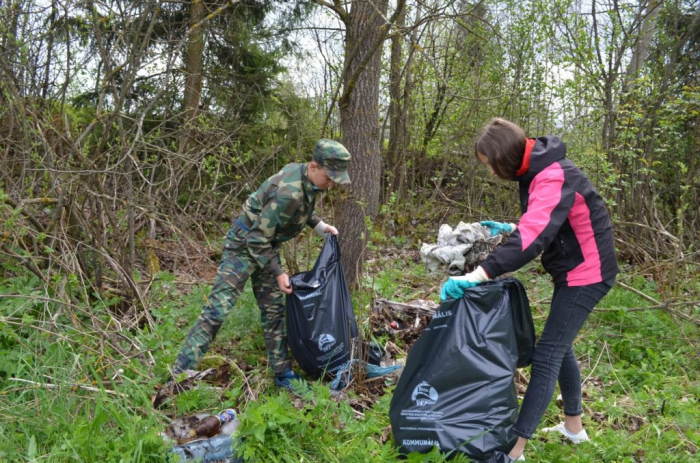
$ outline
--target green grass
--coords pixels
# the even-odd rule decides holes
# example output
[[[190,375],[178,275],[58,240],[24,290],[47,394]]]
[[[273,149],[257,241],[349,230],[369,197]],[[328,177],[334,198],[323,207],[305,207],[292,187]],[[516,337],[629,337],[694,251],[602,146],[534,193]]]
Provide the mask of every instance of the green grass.
[[[113,461],[136,462],[164,461],[168,447],[159,436],[172,416],[235,407],[240,411],[239,435],[245,439],[239,450],[251,461],[388,462],[398,459],[391,437],[386,441],[391,390],[360,417],[347,402],[332,399],[326,384],[313,382],[308,396],[298,401],[273,386],[262,339],[260,315],[249,285],[224,325],[202,367],[216,367],[229,360],[248,364],[250,371],[231,370],[231,386],[225,391],[204,387],[181,394],[161,411],[151,409],[151,395],[164,379],[192,322],[199,314],[209,287],[177,285],[173,276],[163,272],[149,291],[148,304],[155,323],[152,331],[146,323],[137,328],[119,327],[110,315],[110,304],[93,300],[88,307],[76,294],[71,307],[44,300],[54,298],[32,277],[9,278],[0,283],[0,294],[18,296],[0,298],[0,461],[21,462]],[[584,380],[584,422],[593,442],[572,447],[557,437],[537,434],[525,450],[528,461],[657,462],[697,461],[700,444],[700,380],[698,372],[700,331],[697,325],[658,309],[625,311],[650,305],[644,298],[617,285],[591,315],[575,345]],[[365,319],[372,297],[403,301],[420,298],[436,300],[443,276],[429,274],[402,243],[398,243],[394,254],[381,256],[369,264],[362,291],[352,295],[361,328],[370,331]],[[546,318],[552,285],[536,263],[516,273],[528,290],[538,333]],[[625,283],[658,299],[655,285],[641,278],[627,278]],[[558,423],[564,416],[554,400],[539,427]],[[436,453],[409,456],[408,461],[443,461],[445,457]],[[54,389],[17,381],[12,378],[57,385]],[[258,400],[249,401],[249,384],[253,384]],[[463,456],[452,461],[468,461]]]
[[[593,442],[574,447],[561,443],[560,439],[540,435],[530,442],[527,452],[528,461],[652,461],[665,462],[698,461],[700,412],[698,401],[700,386],[698,367],[700,332],[696,325],[656,309],[630,311],[625,309],[648,307],[650,303],[636,293],[616,285],[598,305],[584,326],[574,347],[580,362],[584,388],[584,423]],[[540,427],[556,424],[563,418],[563,411],[552,401]],[[638,278],[625,283],[657,299],[654,283]],[[532,277],[532,268],[519,272],[517,276],[524,281],[531,280],[537,287],[528,289],[532,301],[534,292],[548,285],[538,282],[539,276]],[[544,310],[543,316],[535,316],[537,333],[541,332],[545,320],[547,301],[532,311]]]

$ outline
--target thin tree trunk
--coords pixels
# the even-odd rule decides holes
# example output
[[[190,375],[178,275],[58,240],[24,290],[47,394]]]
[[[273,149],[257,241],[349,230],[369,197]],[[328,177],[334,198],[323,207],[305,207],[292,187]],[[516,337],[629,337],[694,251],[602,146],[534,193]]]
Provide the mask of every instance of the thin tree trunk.
[[[400,201],[404,199],[408,181],[407,162],[407,151],[412,143],[412,133],[407,128],[412,126],[415,118],[415,110],[412,96],[414,87],[413,72],[413,65],[419,30],[417,26],[422,21],[422,3],[418,2],[416,9],[416,13],[413,22],[414,26],[411,35],[409,51],[407,59],[405,74],[405,82],[403,96],[405,115],[403,131],[405,135],[404,146],[402,153],[402,164],[404,168],[399,178],[399,182],[396,188],[398,200]],[[416,162],[415,156],[411,156],[412,166],[415,166]],[[414,183],[415,176],[411,175],[411,184]]]
[[[206,6],[203,0],[193,0],[190,8],[189,31],[189,35],[186,59],[186,79],[183,103],[183,133],[180,146],[180,153],[184,153],[187,149],[193,136],[191,128],[191,124],[197,116],[203,83],[203,64],[204,42],[204,31],[200,23],[206,15]]]
[[[402,99],[401,84],[402,51],[403,43],[401,32],[405,25],[406,16],[405,9],[397,18],[397,29],[391,41],[390,76],[390,103],[389,107],[390,131],[390,137],[387,155],[387,163],[388,167],[386,189],[386,200],[390,197],[391,193],[396,193],[405,171],[405,157],[403,153],[405,146],[405,129],[406,111],[405,100]]]
[[[44,69],[44,81],[42,87],[42,98],[46,100],[49,93],[49,87],[51,66],[52,62],[54,38],[54,29],[57,12],[56,4],[52,2],[52,10],[47,23],[48,31],[48,41],[46,49],[46,61]]]
[[[642,20],[639,37],[636,45],[633,50],[633,54],[628,66],[626,76],[627,84],[624,92],[628,92],[634,89],[634,82],[640,69],[641,69],[649,55],[649,50],[656,26],[658,14],[661,10],[662,0],[649,0],[645,11],[645,16]]]

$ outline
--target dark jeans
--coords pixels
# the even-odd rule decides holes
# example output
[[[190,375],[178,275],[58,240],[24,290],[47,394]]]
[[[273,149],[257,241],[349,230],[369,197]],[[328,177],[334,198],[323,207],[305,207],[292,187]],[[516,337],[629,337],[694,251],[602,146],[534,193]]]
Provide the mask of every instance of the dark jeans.
[[[553,396],[557,379],[559,383],[564,405],[564,414],[570,416],[582,415],[581,400],[581,379],[580,372],[572,346],[573,342],[588,316],[596,305],[608,292],[615,280],[609,280],[604,282],[579,287],[555,287],[549,314],[543,332],[535,347],[532,359],[531,378],[520,411],[518,419],[512,431],[517,436],[531,439]]]

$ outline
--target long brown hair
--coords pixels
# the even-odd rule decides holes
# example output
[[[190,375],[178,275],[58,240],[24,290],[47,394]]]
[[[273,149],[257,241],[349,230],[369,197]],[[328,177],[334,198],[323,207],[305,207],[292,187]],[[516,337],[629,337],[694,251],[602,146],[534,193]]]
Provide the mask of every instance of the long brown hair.
[[[475,155],[481,154],[487,158],[491,167],[498,177],[508,180],[512,179],[522,164],[527,139],[522,128],[515,123],[499,118],[494,118],[483,128],[475,143]]]

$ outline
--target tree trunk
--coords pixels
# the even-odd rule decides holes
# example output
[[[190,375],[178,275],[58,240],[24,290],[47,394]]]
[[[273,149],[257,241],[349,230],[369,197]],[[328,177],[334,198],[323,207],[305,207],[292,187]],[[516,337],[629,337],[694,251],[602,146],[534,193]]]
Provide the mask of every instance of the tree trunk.
[[[388,0],[354,0],[346,22],[347,30],[345,52],[344,90],[339,102],[342,141],[353,157],[349,171],[353,184],[347,188],[347,197],[340,201],[336,213],[336,220],[341,231],[340,242],[342,261],[350,286],[358,282],[364,260],[363,254],[368,233],[365,220],[374,221],[379,205],[381,165],[381,144],[379,138],[379,87],[381,51]]]
[[[649,0],[646,9],[645,17],[641,22],[640,33],[636,44],[633,50],[633,54],[627,69],[626,76],[627,81],[626,92],[633,90],[634,86],[634,82],[640,69],[644,64],[649,54],[649,50],[656,26],[657,17],[661,9],[662,0]]]
[[[394,34],[391,41],[390,76],[389,90],[390,94],[389,116],[390,122],[389,139],[389,146],[387,154],[386,191],[385,198],[388,199],[392,193],[398,193],[398,186],[402,184],[405,173],[405,157],[402,153],[405,149],[406,107],[402,98],[401,84],[402,54],[403,43],[401,32],[405,25],[405,8],[397,18],[397,30]]]
[[[186,80],[184,92],[183,109],[183,126],[184,128],[180,146],[180,152],[182,153],[186,150],[192,135],[190,124],[197,116],[203,82],[203,68],[204,34],[203,28],[199,24],[206,15],[206,6],[203,0],[193,0],[191,6],[189,24],[189,36],[186,59]]]
[[[47,23],[48,35],[48,41],[46,49],[46,62],[44,68],[44,80],[42,86],[42,99],[46,100],[49,94],[49,89],[51,70],[52,58],[53,54],[55,19],[56,21],[57,11],[56,4],[52,2],[51,13]]]
[[[396,189],[399,201],[403,201],[405,194],[403,193],[414,185],[414,176],[410,176],[411,179],[409,184],[407,168],[408,165],[407,156],[411,156],[411,165],[415,166],[416,163],[415,154],[408,151],[412,143],[412,132],[408,130],[408,127],[412,127],[415,119],[415,103],[412,97],[414,92],[415,82],[413,78],[413,65],[416,52],[416,45],[418,44],[419,30],[418,24],[423,20],[422,15],[422,3],[418,2],[413,22],[409,48],[405,72],[405,82],[403,96],[405,115],[403,131],[405,135],[403,157],[403,163],[404,169],[399,178],[399,182]]]

